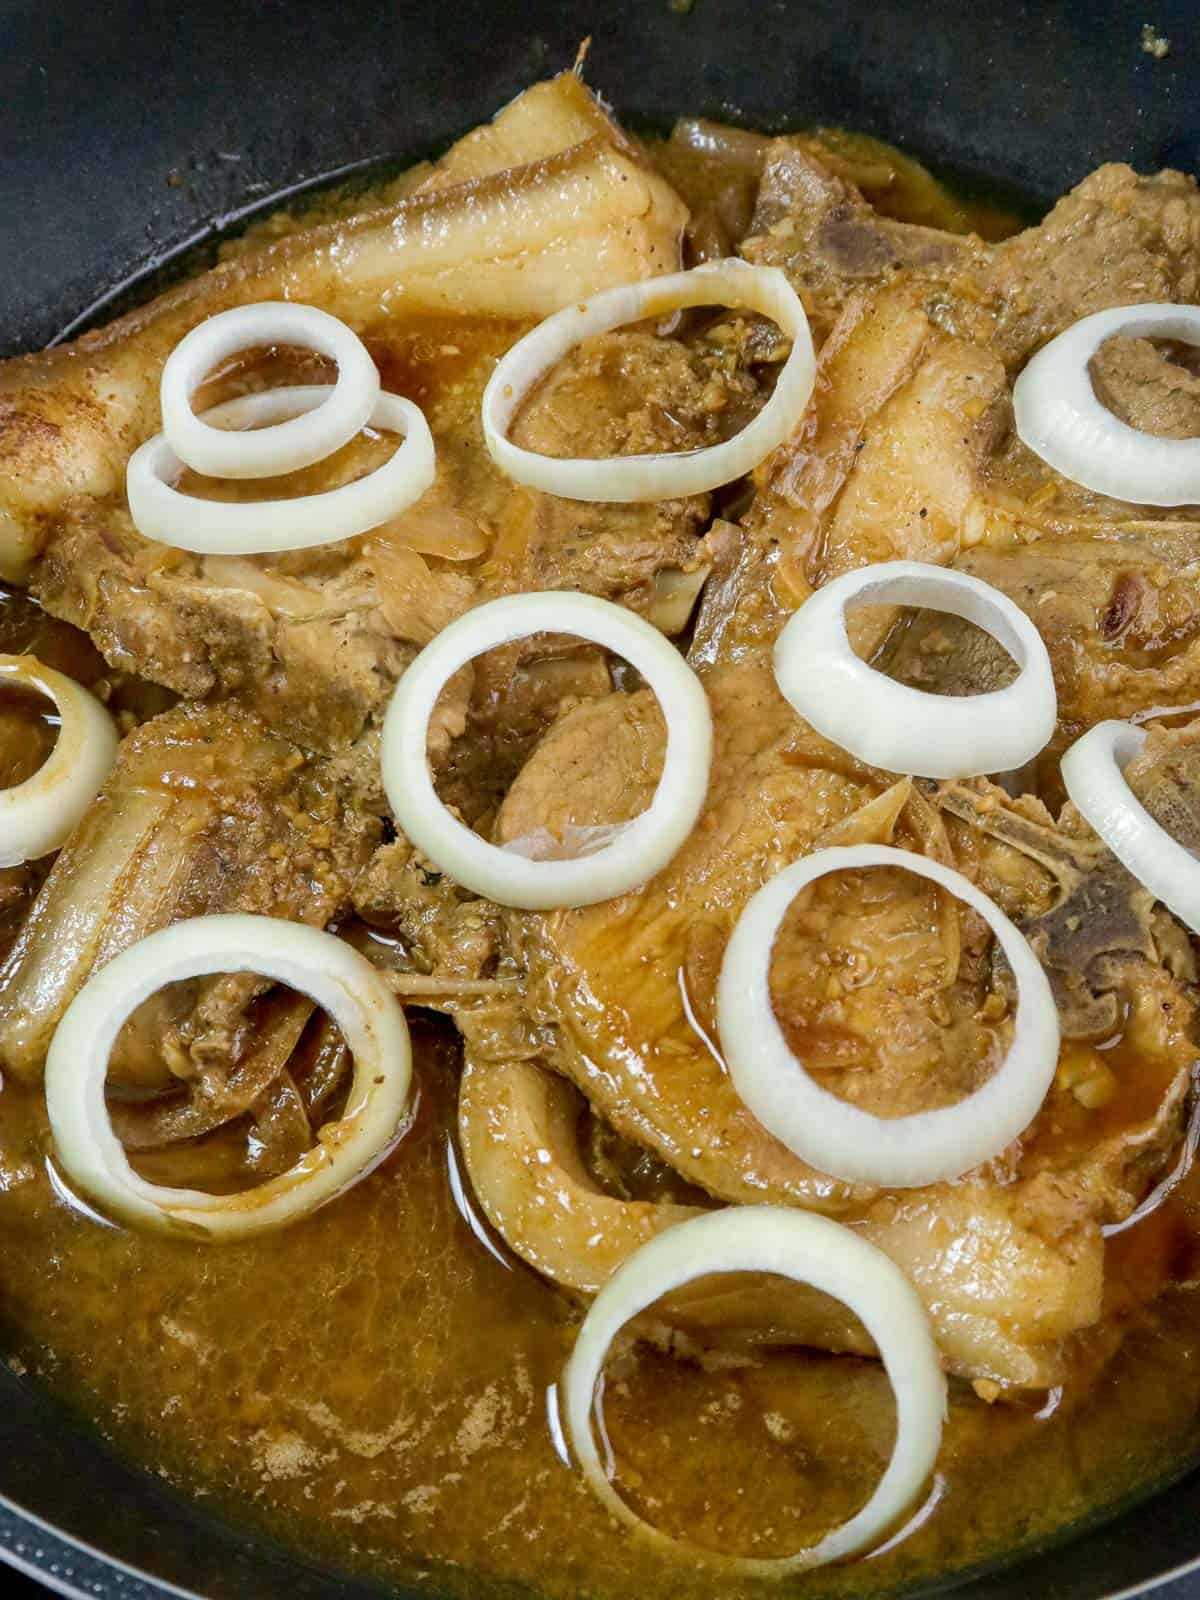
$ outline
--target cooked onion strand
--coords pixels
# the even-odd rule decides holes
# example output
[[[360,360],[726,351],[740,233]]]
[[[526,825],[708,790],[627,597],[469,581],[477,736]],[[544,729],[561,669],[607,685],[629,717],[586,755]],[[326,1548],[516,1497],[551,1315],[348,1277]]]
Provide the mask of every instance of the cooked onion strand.
[[[726,948],[718,985],[718,1031],[730,1074],[739,1096],[761,1123],[799,1157],[833,1178],[893,1187],[915,1187],[956,1178],[1002,1152],[1034,1119],[1053,1080],[1058,1058],[1059,1021],[1049,983],[1027,940],[993,901],[958,872],[928,858],[884,845],[822,849],[780,872],[756,893],[744,910]],[[879,1117],[848,1103],[818,1085],[791,1051],[772,1007],[769,978],[773,945],[787,911],[800,891],[829,873],[877,866],[898,867],[934,882],[977,911],[990,925],[1015,977],[1018,999],[1011,1043],[1003,1061],[981,1087],[955,1105],[893,1118]]]
[[[349,442],[369,421],[380,393],[379,373],[361,341],[341,320],[315,307],[287,302],[260,302],[223,311],[196,326],[177,345],[164,365],[161,386],[162,431],[173,455],[195,471],[210,476],[243,479],[263,478],[289,473],[323,460]],[[251,433],[228,433],[212,425],[221,419],[213,410],[197,417],[191,402],[198,387],[221,362],[253,347],[277,344],[302,346],[333,359],[339,368],[335,384],[321,387],[321,403],[299,415]]]
[[[265,916],[234,914],[199,917],[177,923],[130,946],[92,976],[75,997],[56,1030],[46,1064],[46,1101],[58,1159],[65,1173],[95,1201],[134,1225],[188,1233],[199,1240],[222,1241],[259,1233],[292,1222],[330,1200],[367,1174],[389,1149],[403,1126],[411,1079],[411,1047],[403,1011],[374,967],[343,940],[314,928]],[[322,1006],[341,1030],[354,1058],[354,1074],[342,1118],[318,1130],[317,1144],[283,1174],[245,1192],[224,1195],[151,1184],[135,1174],[111,1125],[104,1094],[109,1054],[126,1019],[157,989],[180,980],[231,972],[253,972],[290,986]]]
[[[56,745],[42,766],[25,781],[0,793],[0,867],[10,867],[41,857],[59,848],[90,806],[113,766],[119,738],[111,716],[95,697],[72,679],[46,666],[32,656],[0,655],[0,683],[35,689],[53,701],[61,719]]]
[[[611,1513],[666,1552],[690,1556],[747,1576],[770,1578],[837,1560],[863,1550],[887,1531],[918,1496],[937,1459],[946,1405],[946,1385],[924,1307],[912,1285],[892,1260],[852,1230],[820,1216],[780,1207],[738,1206],[681,1222],[643,1245],[605,1284],[586,1315],[564,1374],[563,1395],[567,1433],[588,1484]],[[869,1501],[854,1516],[810,1547],[781,1559],[723,1556],[670,1537],[641,1519],[616,1491],[603,1466],[592,1426],[593,1399],[609,1348],[620,1329],[662,1297],[710,1274],[743,1272],[777,1274],[834,1297],[859,1317],[879,1349],[896,1401],[896,1438],[889,1464]]]
[[[861,760],[891,772],[945,779],[1008,771],[1022,766],[1044,747],[1054,731],[1058,704],[1047,647],[1029,619],[1004,593],[967,574],[917,562],[898,561],[864,567],[830,581],[806,600],[782,630],[775,648],[775,676],[786,699],[814,728]],[[1019,676],[1002,689],[971,696],[940,696],[901,684],[880,673],[855,654],[846,632],[845,611],[853,605],[888,604],[924,607],[959,616],[988,631],[1018,663]]]
[[[497,366],[482,397],[484,441],[495,462],[516,481],[568,499],[630,503],[696,494],[717,488],[748,473],[789,436],[807,408],[815,377],[815,360],[808,322],[801,300],[780,269],[756,267],[735,258],[610,290],[553,314],[511,348]],[[524,450],[506,436],[520,405],[535,383],[582,340],[628,324],[689,308],[715,305],[754,311],[773,319],[792,340],[792,349],[762,410],[734,438],[706,449],[608,458],[555,458]]]
[[[672,644],[652,626],[622,606],[575,592],[543,591],[500,598],[470,611],[441,631],[404,672],[385,718],[382,746],[383,782],[397,822],[412,843],[459,884],[502,905],[531,909],[580,906],[606,900],[642,885],[671,859],[694,826],[706,796],[713,732],[707,698],[699,680]],[[649,808],[624,826],[606,846],[568,860],[540,860],[493,845],[451,815],[436,794],[425,750],[429,722],[442,687],[454,673],[484,651],[541,632],[576,635],[621,656],[637,669],[658,699],[668,732],[662,773]]]

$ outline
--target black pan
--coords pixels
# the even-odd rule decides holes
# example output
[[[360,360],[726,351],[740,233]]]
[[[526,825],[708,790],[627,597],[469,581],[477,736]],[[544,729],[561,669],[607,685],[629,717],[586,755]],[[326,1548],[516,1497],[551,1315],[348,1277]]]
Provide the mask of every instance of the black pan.
[[[153,0],[0,0],[0,353],[36,348],[85,324],[173,255],[269,204],[272,196],[372,162],[410,160],[437,150],[535,79],[569,64],[583,35],[592,34],[589,76],[633,125],[664,126],[679,112],[700,112],[766,127],[835,122],[897,142],[945,170],[1003,185],[1036,206],[1107,158],[1200,169],[1200,9],[1194,0],[788,0],[599,0],[417,0],[200,0],[184,7]],[[354,1600],[376,1590],[301,1563],[211,1516],[113,1457],[101,1442],[0,1361],[0,1555],[67,1594],[140,1600],[183,1589],[221,1600]],[[1106,1524],[1017,1566],[977,1577],[969,1592],[995,1600],[1085,1600],[1121,1594],[1200,1560],[1200,1476],[1190,1476]],[[1171,54],[1159,61],[1140,47],[1144,21],[1171,40]],[[1200,1596],[1195,1577],[1178,1581],[1172,1597]]]

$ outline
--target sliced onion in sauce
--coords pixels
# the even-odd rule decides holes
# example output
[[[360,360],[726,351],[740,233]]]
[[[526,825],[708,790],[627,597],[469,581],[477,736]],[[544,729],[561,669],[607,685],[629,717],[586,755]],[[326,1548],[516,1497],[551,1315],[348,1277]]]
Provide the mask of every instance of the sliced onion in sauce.
[[[904,1189],[956,1178],[1001,1153],[1033,1121],[1053,1081],[1058,1059],[1059,1020],[1049,983],[1027,940],[993,901],[958,872],[927,858],[884,845],[823,849],[781,871],[754,895],[743,912],[726,947],[718,985],[718,1031],[731,1077],[740,1098],[769,1132],[816,1169],[838,1179]],[[878,866],[900,867],[940,885],[981,915],[993,931],[1016,980],[1018,1000],[1011,1043],[1003,1062],[980,1088],[955,1105],[893,1118],[882,1118],[848,1103],[818,1085],[790,1049],[772,1006],[769,977],[773,945],[786,914],[799,891],[830,873]]]
[[[644,1244],[606,1283],[587,1312],[563,1377],[562,1398],[567,1433],[588,1484],[611,1513],[661,1549],[751,1577],[775,1578],[852,1555],[881,1538],[914,1502],[931,1473],[938,1454],[946,1405],[946,1385],[926,1312],[912,1284],[887,1256],[852,1230],[821,1216],[775,1206],[737,1206],[682,1222]],[[835,1297],[858,1316],[878,1347],[896,1399],[896,1438],[889,1464],[870,1499],[854,1516],[810,1547],[783,1558],[769,1559],[722,1555],[670,1537],[644,1521],[619,1495],[602,1464],[592,1425],[593,1403],[608,1351],[620,1330],[663,1296],[710,1274],[745,1272],[777,1274]]]
[[[1052,340],[1029,361],[1014,385],[1013,402],[1017,433],[1028,448],[1065,477],[1097,493],[1138,504],[1170,506],[1200,503],[1200,439],[1172,439],[1149,434],[1122,421],[1102,404],[1093,387],[1088,364],[1104,342],[1118,336],[1173,340],[1200,346],[1200,307],[1163,302],[1113,308],[1082,318]]]
[[[944,779],[1014,770],[1035,757],[1053,735],[1057,714],[1056,693],[1048,651],[1035,626],[1006,594],[968,574],[917,562],[899,561],[863,567],[832,580],[810,596],[785,625],[775,645],[775,673],[782,694],[812,726],[861,760],[888,771]],[[971,696],[936,695],[895,682],[860,659],[851,647],[844,618],[848,607],[866,604],[919,606],[961,617],[986,630],[1017,661],[1019,676],[1002,689]]]
[[[33,689],[52,700],[60,716],[60,726],[55,746],[41,767],[25,781],[0,792],[0,867],[10,867],[41,857],[59,848],[90,806],[113,766],[119,734],[109,713],[91,693],[69,677],[46,666],[32,656],[0,655],[0,685]]]
[[[289,302],[261,302],[224,311],[199,324],[180,341],[165,363],[161,383],[162,432],[174,457],[200,474],[250,480],[290,473],[324,459],[347,444],[369,422],[380,393],[379,372],[362,342],[342,321],[317,307]],[[281,344],[302,346],[337,362],[337,382],[320,387],[321,401],[300,414],[251,433],[230,433],[212,425],[221,419],[216,410],[197,417],[192,402],[197,388],[227,358],[255,347]]]
[[[92,976],[75,997],[55,1032],[46,1064],[46,1099],[57,1158],[67,1176],[93,1201],[134,1225],[169,1230],[212,1242],[240,1238],[291,1223],[332,1199],[372,1170],[404,1128],[411,1078],[411,1047],[403,1011],[374,967],[340,938],[311,927],[257,914],[202,916],[177,923],[130,946]],[[134,1173],[112,1128],[104,1095],[108,1058],[122,1026],[139,1005],[162,986],[185,979],[231,972],[253,972],[290,986],[323,1007],[341,1031],[354,1057],[354,1072],[345,1109],[338,1120],[317,1130],[317,1143],[286,1172],[251,1189],[228,1195],[151,1184]]]
[[[1096,725],[1072,745],[1062,759],[1061,770],[1066,790],[1074,805],[1131,874],[1195,933],[1200,933],[1200,859],[1165,831],[1133,794],[1123,770],[1145,748],[1147,732],[1126,722],[1111,720]]]
[[[127,494],[132,518],[142,536],[179,548],[207,555],[250,555],[316,547],[361,534],[381,525],[413,504],[429,487],[435,475],[435,447],[426,420],[418,405],[405,398],[385,392],[378,394],[367,422],[400,435],[402,443],[385,463],[362,478],[326,492],[289,499],[233,503],[185,495],[172,485],[183,467],[163,433],[153,437],[135,452],[127,468]],[[328,386],[295,386],[244,396],[216,406],[204,415],[235,429],[275,418],[324,410]],[[232,437],[258,437],[256,430]]]
[[[657,630],[629,610],[599,598],[568,591],[543,591],[505,597],[477,607],[443,629],[404,672],[385,717],[382,745],[383,783],[397,822],[411,842],[460,885],[503,905],[533,910],[596,904],[643,885],[673,857],[696,823],[707,791],[712,745],[711,715],[703,686],[677,649]],[[634,666],[657,697],[668,731],[662,774],[648,809],[620,829],[610,843],[569,860],[543,860],[493,845],[455,818],[436,796],[425,747],[430,719],[442,688],[454,673],[484,651],[541,632],[574,635],[612,651]]]
[[[815,379],[815,359],[809,326],[801,300],[780,269],[753,266],[735,258],[609,290],[553,314],[511,348],[496,367],[482,398],[484,440],[494,461],[514,480],[568,499],[630,503],[685,496],[715,489],[748,473],[789,436],[807,407]],[[521,403],[540,378],[582,340],[631,323],[689,308],[716,305],[757,312],[774,320],[792,340],[792,351],[779,373],[773,393],[756,417],[731,439],[708,449],[607,458],[554,458],[520,448],[506,436]]]

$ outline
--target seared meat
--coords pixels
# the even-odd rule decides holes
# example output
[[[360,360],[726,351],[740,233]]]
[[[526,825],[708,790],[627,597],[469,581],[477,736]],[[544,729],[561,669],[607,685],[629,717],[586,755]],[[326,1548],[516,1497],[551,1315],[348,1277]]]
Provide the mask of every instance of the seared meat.
[[[818,583],[864,561],[903,557],[958,564],[1013,595],[1041,628],[1054,658],[1065,741],[1099,717],[1194,700],[1200,679],[1193,652],[1195,515],[1175,509],[1134,508],[1092,494],[1052,473],[1012,432],[1008,379],[1035,347],[1081,314],[1131,300],[1193,297],[1200,196],[1193,182],[1176,173],[1146,180],[1115,166],[1093,175],[1040,226],[988,250],[973,244],[950,277],[934,283],[924,265],[898,273],[873,296],[850,299],[822,354],[822,369],[808,421],[794,444],[765,465],[753,515],[782,544],[782,579],[797,603]],[[1181,357],[1141,341],[1117,340],[1102,348],[1093,367],[1100,393],[1132,424],[1178,436],[1197,431],[1196,379]],[[1002,682],[1008,659],[975,630],[952,619],[918,616],[893,667],[900,675],[928,686]],[[835,271],[822,240],[821,206],[811,185],[797,188],[788,249],[778,256],[799,286]],[[869,655],[882,643],[895,613],[875,607],[851,619],[855,646]]]
[[[421,330],[420,324],[379,347],[386,380],[394,366],[425,408],[440,452],[438,482],[420,504],[363,540],[272,558],[199,558],[147,542],[134,531],[124,510],[114,504],[80,500],[64,512],[33,575],[33,590],[51,611],[89,631],[109,659],[191,698],[230,695],[314,751],[344,752],[371,738],[398,677],[416,650],[471,604],[516,589],[572,586],[629,604],[671,633],[684,628],[708,569],[709,496],[633,507],[565,501],[514,486],[490,465],[479,434],[478,405],[485,381],[519,325],[443,323]],[[731,325],[687,343],[633,331],[595,339],[560,366],[523,409],[513,431],[523,445],[552,454],[614,454],[701,447],[740,427],[761,401],[760,387]],[[322,488],[376,465],[391,444],[368,437],[288,482],[291,491]],[[480,681],[472,707],[473,729],[485,718],[491,689]],[[375,748],[367,742],[356,765],[366,791]]]
[[[940,1347],[952,1371],[1024,1387],[1052,1386],[1069,1370],[1078,1341],[1101,1314],[1102,1256],[1093,1231],[1081,1229],[1079,1196],[1048,1177],[1007,1191],[981,1181],[885,1198],[867,1209],[855,1226],[908,1270],[929,1308]],[[696,1213],[695,1201],[628,1198],[608,1192],[587,1169],[578,1136],[579,1114],[568,1087],[533,1061],[478,1061],[469,1047],[460,1103],[460,1134],[472,1184],[489,1219],[518,1254],[555,1282],[584,1297],[595,1293],[630,1255],[653,1235]],[[640,1323],[640,1330],[685,1353],[696,1345],[740,1348],[768,1344],[802,1344],[838,1352],[869,1354],[874,1349],[857,1319],[826,1297],[790,1283],[742,1275],[734,1279],[710,1277],[660,1302]]]
[[[259,719],[231,708],[181,707],[152,720],[123,741],[116,766],[94,807],[61,850],[0,975],[0,1065],[25,1079],[39,1074],[55,1025],[91,971],[149,932],[182,918],[211,912],[248,911],[324,926],[348,907],[353,885],[379,835],[379,821],[349,807],[333,772],[265,728]],[[210,1095],[248,1047],[253,1031],[245,1010],[262,985],[243,975],[198,981],[157,995],[129,1023],[114,1055],[114,1074],[128,1083],[156,1089],[176,1079],[206,1078]]]
[[[996,246],[983,281],[984,303],[996,322],[991,336],[1004,362],[1015,372],[1035,350],[1081,317],[1118,305],[1159,301],[1200,302],[1200,192],[1194,179],[1174,170],[1145,178],[1123,164],[1102,166],[1059,202],[1040,225]]]
[[[853,301],[822,351],[815,399],[792,447],[779,450],[759,471],[759,492],[747,519],[780,547],[780,596],[797,605],[821,582],[868,561],[907,558],[946,563],[976,540],[987,467],[1008,409],[1004,370],[994,356],[970,341],[940,333],[924,307],[924,287],[906,279],[870,298]],[[883,635],[890,611],[877,606],[854,613],[850,625],[858,649],[869,654]]]
[[[32,588],[47,609],[89,631],[110,661],[189,697],[235,697],[289,737],[323,753],[345,753],[369,806],[380,805],[372,738],[390,691],[415,649],[473,602],[512,587],[580,586],[630,602],[672,630],[683,626],[705,572],[701,538],[708,498],[657,507],[583,507],[514,489],[488,462],[477,423],[480,394],[496,360],[533,317],[583,293],[675,265],[684,209],[574,77],[539,87],[462,145],[391,211],[274,231],[271,242],[242,247],[212,272],[72,351],[9,365],[0,376],[0,457],[7,441],[15,499],[5,513],[6,572],[31,571]],[[438,448],[438,481],[422,503],[367,539],[276,558],[198,558],[149,543],[135,533],[117,488],[128,451],[157,423],[156,386],[164,355],[188,326],[225,305],[269,295],[304,295],[361,327],[382,367],[385,386],[414,395],[427,413]],[[623,333],[598,342],[554,376],[548,397],[535,396],[515,427],[530,447],[578,453],[693,447],[741,424],[757,387],[716,342],[692,354],[676,341]],[[185,490],[241,498],[325,489],[377,466],[394,445],[368,434],[320,465],[275,485],[199,484],[185,473]],[[242,365],[208,396],[324,375],[320,363],[283,354]],[[497,268],[507,227],[519,225],[528,247],[544,232],[535,261],[513,262],[523,287],[506,300]],[[450,261],[408,251],[411,231],[442,240]],[[590,259],[583,277],[565,260],[586,240]],[[88,397],[97,384],[114,393],[101,409]],[[519,164],[510,172],[489,164],[510,157]]]
[[[768,594],[774,559],[761,550],[714,592],[698,631],[719,739],[705,816],[677,859],[644,890],[602,907],[509,919],[512,941],[531,973],[522,1002],[465,1023],[478,1107],[490,1072],[509,1073],[515,1061],[542,1062],[574,1079],[598,1111],[627,1137],[649,1146],[691,1181],[728,1201],[789,1200],[855,1218],[913,1265],[935,1305],[946,1305],[944,1348],[959,1369],[1021,1383],[1038,1381],[1062,1359],[1056,1340],[1096,1320],[1102,1253],[1099,1228],[1081,1188],[1045,1175],[994,1189],[982,1176],[966,1201],[959,1190],[936,1190],[892,1201],[815,1174],[763,1131],[738,1101],[714,1047],[713,995],[723,944],[746,897],[778,866],[821,843],[891,838],[938,850],[939,826],[913,788],[858,767],[795,720],[777,694],[764,655],[781,617]],[[968,918],[948,929],[941,906],[918,890],[883,908],[906,931],[880,956],[884,969],[835,1022],[842,1039],[891,1058],[896,1080],[918,1095],[961,1093],[960,1037],[936,1025],[955,1017],[981,1050],[976,1068],[986,1071],[988,1028],[1003,1023],[1005,1008],[986,1016],[987,972]],[[617,821],[637,810],[655,774],[662,727],[644,692],[571,711],[553,727],[516,782],[497,820],[501,838],[541,824],[561,833],[567,819],[583,825]],[[495,1220],[515,1247],[546,1262],[575,1236],[561,1217],[542,1235],[535,1220],[546,1215],[522,1189],[511,1194],[524,1224],[508,1223],[504,1191],[491,1188]],[[1006,1262],[1009,1308],[1000,1334],[995,1313],[977,1302],[986,1273],[981,1259],[957,1254],[963,1206],[990,1219],[976,1238]],[[585,728],[597,781],[585,783],[571,752],[580,747],[575,724]],[[780,937],[775,977],[787,981],[789,962],[810,940]],[[1029,1320],[1011,1310],[1028,1282]],[[845,1069],[845,1051],[835,1040],[827,1066]],[[951,1297],[947,1279],[962,1261],[962,1279]],[[796,1001],[800,971],[793,965],[788,1000]],[[868,880],[846,895],[872,895]],[[628,775],[620,797],[613,770]],[[822,974],[817,1007],[829,998]]]
[[[747,637],[726,626],[718,661],[704,673],[717,715],[718,753],[705,818],[676,861],[644,890],[601,908],[509,918],[511,936],[533,979],[517,1000],[462,1020],[470,1060],[463,1114],[468,1159],[491,1218],[520,1253],[584,1293],[596,1286],[600,1251],[627,1249],[673,1217],[568,1185],[562,1131],[549,1147],[561,1164],[522,1166],[515,1132],[484,1142],[516,1105],[555,1097],[537,1076],[542,1064],[569,1076],[626,1137],[647,1145],[685,1176],[725,1201],[782,1200],[836,1210],[899,1258],[928,1297],[944,1353],[957,1371],[1019,1385],[1056,1381],[1074,1333],[1099,1319],[1104,1225],[1127,1216],[1179,1147],[1195,1045],[1190,978],[1171,922],[1128,933],[1107,884],[1112,862],[1092,861],[1047,819],[1023,832],[1020,810],[1006,833],[997,798],[947,836],[919,792],[858,769],[777,710]],[[712,998],[724,940],[749,892],[778,866],[814,845],[882,837],[947,855],[1018,915],[1069,994],[1097,982],[1128,1000],[1127,1057],[1099,1063],[1066,1052],[1058,1086],[1025,1141],[969,1184],[878,1198],[814,1174],[767,1135],[738,1102],[716,1052]],[[1003,973],[992,974],[985,929],[915,881],[842,878],[795,908],[778,939],[771,977],[778,1015],[803,1060],[834,1090],[886,1114],[952,1101],[987,1075],[1007,1026]],[[645,692],[581,707],[556,723],[515,784],[497,822],[499,835],[616,821],[639,810],[656,775],[662,728]],[[1076,870],[1075,906],[1088,906],[1088,932],[1079,936],[1041,856]],[[718,1337],[725,1315],[744,1331],[735,1296],[705,1326]],[[767,1323],[775,1331],[804,1328],[802,1306]],[[588,784],[575,752],[588,745],[598,782]],[[856,1348],[828,1322],[822,1323],[832,1348]],[[963,809],[939,795],[939,807],[956,820]],[[854,984],[837,979],[844,963],[856,969]],[[1023,850],[1024,873],[1005,858]]]
[[[1193,369],[1194,357],[1188,347],[1166,351],[1149,339],[1119,337],[1106,341],[1091,361],[1092,383],[1100,400],[1123,421],[1143,431],[1163,437],[1184,438],[1200,437],[1200,378]]]
[[[740,905],[771,871],[811,847],[818,835],[871,797],[871,790],[852,771],[837,771],[837,753],[796,724],[763,665],[707,678],[717,733],[716,756],[707,812],[675,861],[642,892],[600,906],[519,921],[521,952],[545,985],[531,990],[534,1013],[561,1032],[562,1066],[624,1135],[649,1144],[690,1179],[727,1199],[752,1200],[773,1194],[825,1205],[844,1203],[846,1188],[809,1170],[755,1124],[687,1018],[691,1005],[703,1020],[709,1010],[718,957]],[[659,717],[615,696],[605,703],[607,728],[586,725],[592,753],[586,786],[572,753],[583,708],[558,722],[518,778],[498,818],[499,838],[526,836],[540,826],[561,837],[568,821],[589,827],[627,820],[656,774]],[[611,802],[615,771],[624,775],[620,812],[601,810]]]
[[[80,501],[63,516],[33,576],[32,589],[48,610],[88,631],[109,660],[190,698],[235,697],[288,736],[324,753],[343,750],[360,738],[376,717],[403,667],[429,636],[470,604],[476,589],[460,559],[442,560],[419,553],[431,515],[454,516],[452,469],[446,461],[431,497],[368,539],[271,558],[198,557],[146,541],[133,528],[126,511],[112,505]],[[374,466],[388,445],[368,440],[341,455],[339,477],[352,465]],[[309,480],[321,479],[324,465],[303,475]]]
[[[1147,180],[1122,167],[1104,167],[1059,204],[1044,223],[994,247],[944,234],[940,255],[918,229],[880,219],[801,151],[779,142],[779,193],[773,198],[769,163],[759,204],[763,225],[745,247],[750,258],[784,266],[823,328],[838,328],[823,356],[824,373],[798,449],[779,452],[765,472],[759,512],[772,520],[800,569],[792,575],[797,595],[845,567],[854,548],[860,561],[898,554],[945,561],[973,545],[1004,548],[1051,534],[1086,538],[1096,529],[1122,535],[1195,529],[1195,519],[1173,510],[1130,507],[1083,490],[1048,470],[1012,434],[1007,384],[1034,350],[1081,315],[1123,303],[1200,297],[1195,245],[1200,233],[1200,195],[1193,180],[1172,172]],[[1102,350],[1093,368],[1102,394],[1127,421],[1178,437],[1196,431],[1195,377],[1170,353],[1121,340]],[[860,242],[863,272],[829,240],[845,228]]]
[[[569,502],[512,486],[485,463],[477,417],[479,397],[503,337],[480,342],[472,364],[424,400],[440,451],[439,483],[422,503],[364,540],[275,558],[194,557],[141,539],[122,510],[82,502],[63,518],[33,577],[34,592],[52,612],[89,631],[109,659],[190,697],[233,696],[313,750],[344,751],[378,722],[395,681],[418,647],[473,603],[513,589],[569,586],[624,600],[674,632],[684,625],[707,566],[707,498],[630,507]],[[517,422],[517,438],[529,447],[579,454],[709,443],[716,414],[743,377],[726,384],[677,342],[634,334],[598,340],[556,375],[549,400],[538,394]],[[433,553],[446,538],[460,542],[451,559]],[[355,454],[367,460],[380,448],[368,441]],[[631,404],[635,391],[649,397],[640,411]]]
[[[755,264],[777,266],[786,271],[803,299],[818,342],[824,340],[854,295],[887,285],[903,269],[912,274],[927,291],[943,288],[954,275],[971,267],[982,254],[979,240],[892,220],[873,209],[854,185],[837,176],[812,150],[812,140],[781,137],[769,144],[750,232],[741,252]]]

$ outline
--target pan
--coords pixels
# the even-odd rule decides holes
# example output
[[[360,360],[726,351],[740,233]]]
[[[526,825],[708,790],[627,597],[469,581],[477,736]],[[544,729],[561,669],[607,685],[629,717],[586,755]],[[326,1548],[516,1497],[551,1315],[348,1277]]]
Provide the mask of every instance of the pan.
[[[962,185],[984,188],[1033,212],[1103,160],[1128,160],[1139,168],[1200,168],[1200,32],[1194,0],[1044,0],[590,0],[461,1],[451,8],[424,0],[215,0],[184,6],[133,0],[0,0],[0,354],[39,348],[105,317],[281,197],[332,178],[406,163],[438,150],[536,79],[569,64],[589,36],[588,78],[634,128],[663,128],[684,111],[772,129],[838,123],[898,143]],[[358,1600],[378,1591],[362,1580],[311,1565],[220,1519],[126,1463],[33,1381],[0,1362],[0,1558],[65,1595],[144,1600],[181,1592],[223,1600]],[[956,1580],[988,1600],[1099,1600],[1175,1577],[1174,1596],[1199,1595],[1200,1477],[1192,1474],[1021,1563]],[[1143,47],[1144,23],[1172,42],[1165,58]]]

